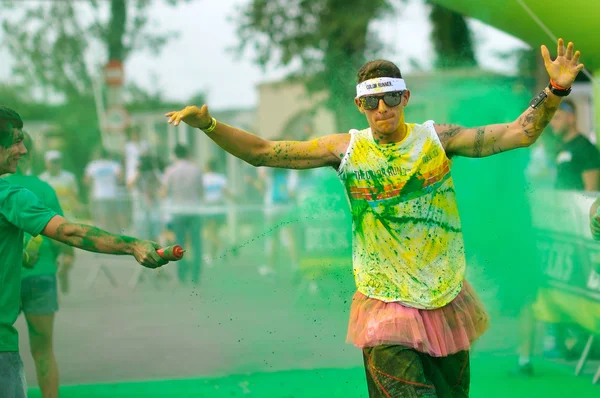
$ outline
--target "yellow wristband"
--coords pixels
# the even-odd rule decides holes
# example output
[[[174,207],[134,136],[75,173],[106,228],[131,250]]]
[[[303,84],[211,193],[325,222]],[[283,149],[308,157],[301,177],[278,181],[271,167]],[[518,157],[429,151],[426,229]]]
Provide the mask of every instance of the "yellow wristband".
[[[200,129],[204,132],[207,133],[207,134],[212,132],[216,127],[217,122],[215,118],[213,117],[211,121],[211,123],[207,128],[203,129]]]

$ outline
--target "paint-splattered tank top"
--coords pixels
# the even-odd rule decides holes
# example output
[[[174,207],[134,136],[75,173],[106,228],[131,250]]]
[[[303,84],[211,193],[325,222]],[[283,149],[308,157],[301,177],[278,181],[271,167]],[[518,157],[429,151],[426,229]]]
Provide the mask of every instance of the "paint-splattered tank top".
[[[432,120],[422,124],[407,124],[407,135],[400,143],[378,144],[374,139],[370,130],[352,130],[350,144],[338,170],[339,177],[345,186],[353,218],[353,265],[356,284],[359,291],[368,297],[387,302],[399,302],[407,306],[422,309],[433,309],[441,307],[452,301],[461,290],[465,271],[464,247],[449,160],[435,131]]]

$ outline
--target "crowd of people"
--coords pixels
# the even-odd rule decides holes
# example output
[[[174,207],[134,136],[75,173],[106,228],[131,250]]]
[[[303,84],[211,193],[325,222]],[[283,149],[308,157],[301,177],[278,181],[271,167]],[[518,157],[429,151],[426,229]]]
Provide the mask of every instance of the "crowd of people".
[[[185,242],[188,254],[177,266],[177,280],[182,283],[199,283],[202,264],[212,266],[222,258],[230,242],[223,238],[227,225],[227,205],[241,206],[253,203],[250,199],[235,194],[228,181],[224,162],[212,158],[204,161],[195,157],[191,148],[180,143],[175,146],[170,160],[157,155],[142,137],[138,129],[134,126],[129,130],[123,156],[112,154],[102,147],[95,149],[80,181],[71,170],[66,170],[63,164],[64,153],[54,148],[43,153],[45,169],[37,176],[53,188],[66,215],[73,219],[89,221],[111,232],[126,232],[167,245],[173,242]],[[282,222],[295,204],[298,176],[294,171],[261,169],[256,173],[246,175],[243,182],[252,192],[248,197],[258,197],[260,205],[264,205],[264,228],[269,228]],[[265,276],[274,274],[277,250],[280,242],[289,250],[289,260],[292,269],[297,270],[299,259],[296,230],[284,225],[265,238],[265,258],[257,267],[257,272]],[[167,205],[170,211],[162,211]]]

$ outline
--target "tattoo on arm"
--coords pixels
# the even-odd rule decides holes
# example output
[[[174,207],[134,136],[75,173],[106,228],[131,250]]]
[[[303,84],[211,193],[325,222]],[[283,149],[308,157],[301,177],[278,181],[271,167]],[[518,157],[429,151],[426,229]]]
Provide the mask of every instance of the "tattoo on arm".
[[[65,223],[59,226],[57,230],[57,237],[64,243],[87,251],[110,254],[126,255],[132,253],[132,245],[139,240],[126,236],[119,236],[95,227],[82,224]]]
[[[444,146],[451,138],[452,138],[464,130],[464,128],[460,126],[456,125],[441,125],[448,128],[446,130],[440,134],[439,135],[440,140]]]
[[[533,141],[537,139],[542,132],[549,123],[557,109],[560,103],[560,100],[553,100],[549,98],[536,109],[530,107],[519,117],[518,122],[523,129],[524,134],[526,135],[528,139]]]
[[[473,150],[474,157],[481,157],[484,145],[484,142],[485,128],[483,127],[477,129]]]

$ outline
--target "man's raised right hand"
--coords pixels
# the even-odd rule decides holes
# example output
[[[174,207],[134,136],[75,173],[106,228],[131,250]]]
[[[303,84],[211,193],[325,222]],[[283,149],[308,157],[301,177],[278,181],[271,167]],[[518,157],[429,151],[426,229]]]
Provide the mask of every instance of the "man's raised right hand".
[[[209,113],[207,105],[203,105],[199,108],[196,106],[187,106],[183,109],[179,111],[172,111],[165,114],[165,116],[169,118],[168,123],[177,126],[182,121],[192,127],[202,129],[208,128],[211,124],[212,119]]]

